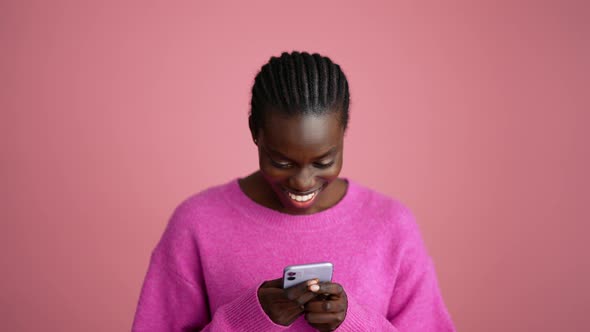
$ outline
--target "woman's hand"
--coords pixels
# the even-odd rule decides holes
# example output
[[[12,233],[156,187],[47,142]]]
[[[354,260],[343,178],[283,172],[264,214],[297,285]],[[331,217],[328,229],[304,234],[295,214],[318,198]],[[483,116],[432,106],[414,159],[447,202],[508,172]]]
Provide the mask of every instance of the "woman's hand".
[[[316,292],[318,296],[304,305],[305,314],[305,318],[309,324],[321,332],[334,330],[344,321],[348,307],[347,296],[343,288],[340,284],[328,282],[322,282],[316,286],[310,287],[311,291]]]
[[[319,279],[313,279],[299,284],[286,289],[282,288],[283,278],[265,281],[258,290],[258,299],[264,311],[273,322],[279,325],[287,326],[292,324],[303,312],[304,305],[309,301],[315,298],[317,294],[309,290],[309,286],[318,284]]]

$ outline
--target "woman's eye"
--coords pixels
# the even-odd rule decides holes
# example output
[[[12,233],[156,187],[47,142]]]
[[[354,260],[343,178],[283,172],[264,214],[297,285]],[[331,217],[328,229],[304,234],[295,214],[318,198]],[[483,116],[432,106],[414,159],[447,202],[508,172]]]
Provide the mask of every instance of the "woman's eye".
[[[318,168],[326,168],[331,167],[334,163],[334,161],[327,163],[315,163],[315,166]]]
[[[275,167],[283,169],[290,168],[292,165],[289,163],[285,163],[277,162],[273,160],[271,160],[271,164]]]

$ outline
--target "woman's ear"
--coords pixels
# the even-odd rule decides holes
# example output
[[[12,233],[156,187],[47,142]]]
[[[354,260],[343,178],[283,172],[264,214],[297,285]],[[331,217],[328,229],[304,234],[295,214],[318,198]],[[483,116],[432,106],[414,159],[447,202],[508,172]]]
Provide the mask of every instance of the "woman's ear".
[[[250,116],[249,119],[249,127],[251,134],[253,140],[256,145],[258,144],[257,133],[258,135],[254,121],[252,118],[252,116]]]

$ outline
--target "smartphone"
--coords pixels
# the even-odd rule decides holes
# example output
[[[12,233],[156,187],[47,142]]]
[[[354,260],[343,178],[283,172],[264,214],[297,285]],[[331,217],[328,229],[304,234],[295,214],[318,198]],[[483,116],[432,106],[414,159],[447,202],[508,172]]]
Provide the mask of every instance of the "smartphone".
[[[329,262],[320,262],[318,263],[314,263],[295,265],[291,265],[284,268],[283,277],[283,288],[288,288],[314,278],[319,278],[320,282],[331,281],[333,272],[333,264]]]

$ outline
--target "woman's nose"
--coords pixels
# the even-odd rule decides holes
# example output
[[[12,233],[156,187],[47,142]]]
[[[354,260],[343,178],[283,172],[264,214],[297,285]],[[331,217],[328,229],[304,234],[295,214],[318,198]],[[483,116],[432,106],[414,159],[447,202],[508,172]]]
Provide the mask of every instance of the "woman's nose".
[[[307,167],[302,167],[304,168],[299,169],[298,172],[291,177],[291,185],[290,183],[291,188],[300,192],[305,192],[314,189],[315,185],[314,180],[314,175],[311,169]]]

